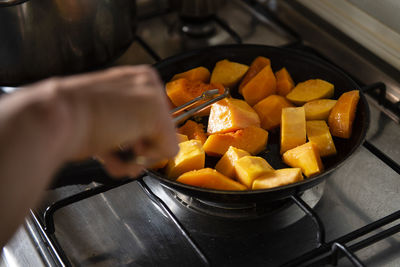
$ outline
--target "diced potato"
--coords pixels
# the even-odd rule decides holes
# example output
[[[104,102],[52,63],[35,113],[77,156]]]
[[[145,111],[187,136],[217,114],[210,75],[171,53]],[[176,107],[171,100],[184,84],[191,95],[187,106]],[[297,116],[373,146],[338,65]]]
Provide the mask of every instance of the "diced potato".
[[[319,150],[319,153],[321,157],[329,156],[337,154],[336,153],[336,149],[328,126],[324,120],[315,120],[313,121],[307,121],[306,124],[306,128],[308,140],[316,144]]]
[[[213,169],[209,168],[203,168],[205,169],[196,170],[184,173],[176,181],[186,184],[205,188],[221,190],[234,190],[240,191],[248,189],[243,185],[227,177]]]
[[[224,175],[233,179],[236,179],[236,173],[234,167],[235,164],[238,159],[244,156],[250,156],[250,153],[244,150],[236,148],[232,146],[229,147],[229,148],[223,156],[217,163],[215,167],[216,170]]]
[[[168,159],[164,159],[150,167],[150,169],[159,169],[164,168],[167,164],[169,160]],[[177,137],[178,143],[184,142],[189,140],[187,136],[182,134],[176,133]]]
[[[282,67],[284,68],[281,69],[275,73],[276,78],[277,94],[282,96],[286,96],[294,87],[294,82],[286,68]]]
[[[194,140],[198,140],[203,144],[204,144],[207,138],[206,134],[205,133],[203,124],[194,122],[195,121],[189,120],[185,122],[185,124],[178,129],[179,133],[183,134],[187,136],[189,140],[196,139]]]
[[[207,132],[210,134],[231,132],[234,131],[251,126],[260,126],[260,120],[258,115],[253,108],[248,105],[245,101],[237,99],[231,98],[227,98],[212,104],[209,118],[208,123],[208,127]]]
[[[265,174],[274,170],[268,163],[265,159],[260,157],[254,156],[244,156],[237,160],[234,166],[237,176],[238,181],[243,184],[251,190],[253,181],[257,178]]]
[[[249,66],[224,59],[225,60],[218,61],[215,66],[212,72],[211,77],[211,83],[219,83],[225,86],[226,87],[231,88],[235,86],[245,74],[248,70]]]
[[[288,107],[294,107],[294,105],[290,103],[287,99],[281,96],[275,95],[271,95],[257,103],[253,108],[259,116],[261,121],[261,127],[267,130],[271,130],[277,127],[281,124],[281,119],[282,109]]]
[[[272,172],[269,172],[261,176],[253,181],[252,188],[253,190],[260,189],[267,189],[286,185],[301,181],[304,179],[300,168],[286,168],[282,169],[279,169]]]
[[[289,107],[282,109],[281,126],[281,137],[280,144],[281,142],[280,153],[282,154],[288,150],[300,145],[306,143],[306,127],[305,112],[303,107]]]
[[[330,98],[334,95],[334,85],[326,81],[319,79],[311,79],[297,84],[293,90],[288,94],[286,96],[287,99],[297,105],[303,105],[307,102],[312,101],[317,99]]]
[[[221,134],[213,134],[209,136],[203,146],[204,149],[207,155],[212,156],[222,156],[229,148],[231,146],[247,151],[254,156],[264,150],[267,144],[268,138],[268,132],[261,128],[253,126],[249,127],[232,132]]]
[[[267,65],[250,80],[247,84],[243,86],[242,90],[242,94],[244,98],[249,105],[253,106],[263,99],[272,94],[276,94],[276,79],[270,65]]]
[[[239,87],[239,93],[242,94],[242,88],[255,76],[266,66],[271,64],[270,60],[267,58],[260,56],[255,59],[254,59],[245,75],[242,80]]]
[[[176,74],[172,77],[171,81],[176,80],[181,78],[185,78],[192,81],[200,81],[204,83],[209,83],[210,79],[210,72],[207,68],[203,67],[197,67],[181,73]]]
[[[311,101],[304,104],[305,113],[306,117],[306,120],[328,120],[329,115],[332,109],[335,105],[337,101],[338,100],[326,99],[319,99],[317,100]]]
[[[305,176],[308,177],[319,174],[323,171],[323,165],[319,153],[318,147],[312,142],[307,142],[307,143],[287,151],[283,155],[283,159],[284,163],[285,163],[291,167],[297,168],[301,168],[302,171]]]
[[[354,120],[359,99],[359,90],[354,90],[342,94],[333,108],[329,116],[328,121],[330,130],[332,135],[342,138],[350,138],[352,131],[352,127]]]
[[[179,144],[179,151],[177,155],[173,159],[169,160],[166,171],[168,178],[172,179],[176,178],[182,174],[186,172],[198,169],[204,168],[205,162],[205,153],[203,149],[200,141],[196,140],[190,140],[180,143]]]

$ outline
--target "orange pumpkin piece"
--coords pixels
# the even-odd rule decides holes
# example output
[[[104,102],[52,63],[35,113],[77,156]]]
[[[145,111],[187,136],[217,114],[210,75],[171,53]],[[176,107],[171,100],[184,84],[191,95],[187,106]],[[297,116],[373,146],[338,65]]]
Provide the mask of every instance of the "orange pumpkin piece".
[[[169,160],[166,171],[168,178],[173,179],[178,177],[182,174],[189,171],[204,168],[205,162],[205,153],[203,149],[200,141],[196,140],[191,140],[179,143],[179,151],[177,155],[173,159]]]
[[[277,94],[282,96],[286,96],[294,87],[294,82],[289,73],[285,67],[284,67],[275,73],[277,90]]]
[[[150,167],[150,169],[159,169],[163,168],[167,165],[169,160],[168,159],[164,159]],[[186,135],[177,133],[177,137],[178,143],[184,142],[189,140],[187,136]]]
[[[187,136],[189,140],[196,139],[194,140],[199,140],[203,145],[207,138],[207,137],[204,131],[204,127],[203,124],[194,122],[195,121],[189,120],[185,122],[185,124],[178,129],[178,132]]]
[[[212,156],[220,156],[224,155],[231,145],[232,146],[247,151],[254,156],[264,150],[267,144],[268,138],[268,132],[261,128],[253,126],[249,127],[232,132],[221,134],[213,134],[209,136],[203,146],[204,149],[207,155]]]
[[[267,130],[271,130],[277,127],[281,124],[281,119],[282,109],[288,107],[293,107],[295,106],[291,103],[284,97],[277,95],[271,95],[257,103],[253,108],[259,116],[261,121],[261,127]]]
[[[238,90],[241,95],[242,93],[242,88],[255,76],[266,66],[271,64],[270,60],[267,58],[260,56],[255,59],[252,62],[248,70],[242,80],[239,86],[239,88]]]
[[[207,68],[203,67],[197,67],[181,73],[179,73],[174,75],[171,80],[172,81],[182,78],[186,78],[187,80],[194,81],[200,81],[204,83],[209,83],[210,79],[210,72]]]
[[[319,152],[317,145],[312,142],[307,142],[307,143],[287,151],[283,155],[283,159],[284,163],[292,167],[296,168],[300,168],[305,176],[308,177],[319,174],[323,171],[323,167]]]
[[[315,120],[313,121],[307,121],[306,124],[306,128],[308,140],[316,144],[319,150],[320,157],[335,155],[337,152],[328,126],[324,120]]]
[[[177,136],[178,143],[184,142],[185,141],[189,141],[189,139],[187,135],[178,133],[176,134]]]
[[[357,106],[359,99],[359,90],[354,90],[342,94],[333,108],[329,116],[328,121],[329,127],[332,135],[337,137],[344,138],[350,138],[352,131],[352,127],[356,113]]]
[[[293,90],[285,96],[287,99],[297,105],[303,105],[307,102],[318,99],[329,98],[333,97],[334,91],[334,85],[326,81],[319,79],[311,79],[297,84]]]
[[[260,176],[269,172],[274,171],[274,170],[268,163],[264,158],[255,156],[244,156],[236,161],[234,166],[237,176],[239,182],[243,184],[251,190],[253,181]]]
[[[215,167],[216,170],[224,175],[233,179],[236,179],[236,172],[234,168],[236,161],[242,157],[246,156],[250,156],[250,153],[244,150],[236,148],[232,146],[229,147],[229,148],[223,156],[217,163]]]
[[[280,145],[281,143],[280,152],[281,154],[295,147],[306,143],[306,124],[304,107],[289,107],[282,109],[281,126],[281,136]]]
[[[306,116],[306,120],[328,120],[329,115],[331,111],[335,105],[337,101],[338,100],[326,99],[320,99],[308,102],[304,105],[304,107]]]
[[[194,186],[205,188],[221,190],[229,190],[240,191],[248,189],[243,185],[227,177],[215,170],[210,168],[203,168],[203,169],[187,172],[181,175],[177,180],[178,182]]]
[[[233,131],[251,126],[260,126],[260,119],[258,115],[253,108],[248,105],[245,101],[237,99],[231,98],[226,98],[212,104],[209,118],[208,122],[208,126],[207,133],[211,134],[220,133],[232,132]]]
[[[270,95],[276,94],[276,79],[270,65],[267,65],[250,80],[247,84],[243,86],[242,90],[242,94],[244,98],[249,105],[254,106],[258,102]]]
[[[218,61],[215,66],[212,72],[211,77],[211,83],[219,83],[225,86],[226,87],[231,88],[235,86],[245,74],[247,71],[249,67],[246,65],[234,62],[232,62],[226,59],[223,60],[219,61]]]
[[[260,189],[267,189],[286,185],[301,181],[304,179],[300,168],[283,168],[285,169],[280,169],[270,172],[267,173],[261,176],[253,181],[252,188],[253,190]]]

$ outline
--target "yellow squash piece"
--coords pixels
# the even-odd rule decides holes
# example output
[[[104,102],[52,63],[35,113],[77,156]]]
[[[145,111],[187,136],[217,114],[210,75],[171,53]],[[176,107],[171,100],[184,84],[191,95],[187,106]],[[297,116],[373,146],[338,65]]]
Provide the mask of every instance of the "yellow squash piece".
[[[282,109],[281,126],[281,137],[280,144],[281,142],[280,150],[281,155],[288,150],[300,145],[306,143],[306,127],[305,112],[303,107],[290,107]]]
[[[191,139],[200,140],[203,145],[207,138],[207,137],[205,133],[203,124],[199,123],[194,122],[196,121],[189,120],[185,122],[185,124],[178,129],[179,133],[183,134],[187,136],[189,140],[193,140]]]
[[[323,171],[323,165],[320,157],[319,152],[317,145],[312,142],[307,142],[307,143],[287,151],[283,155],[283,159],[284,163],[294,168],[300,168],[305,176],[308,177],[319,174]]]
[[[192,81],[200,81],[204,83],[208,83],[210,80],[210,72],[207,68],[203,67],[199,67],[188,70],[188,71],[176,74],[172,77],[171,81],[176,80],[181,78],[185,78]]]
[[[220,156],[224,155],[231,145],[232,146],[247,151],[254,156],[264,150],[267,144],[268,138],[268,132],[261,128],[253,126],[249,127],[232,132],[221,134],[213,134],[209,136],[203,146],[204,149],[207,155],[212,156]]]
[[[253,181],[252,188],[253,190],[260,189],[267,189],[286,185],[301,181],[304,179],[300,168],[283,168],[285,169],[280,169],[270,172],[267,173],[261,176]]]
[[[281,119],[282,109],[288,107],[294,107],[294,105],[289,102],[286,98],[278,95],[270,95],[264,99],[259,102],[253,107],[259,116],[261,121],[261,127],[267,130],[271,130],[277,127],[281,124]]]
[[[334,95],[334,85],[326,81],[319,79],[311,79],[297,84],[293,90],[285,96],[287,99],[297,105],[303,105],[307,102],[312,101],[317,99],[330,98]]]
[[[194,186],[212,189],[223,190],[227,190],[242,191],[247,189],[245,186],[227,177],[213,169],[209,168],[203,168],[205,169],[196,170],[184,173],[176,181],[186,184]]]
[[[207,133],[211,134],[231,132],[251,126],[260,126],[260,119],[258,115],[254,109],[248,105],[245,101],[237,99],[232,98],[228,98],[219,101],[211,106],[210,116],[209,116]]]
[[[202,147],[202,143],[197,140],[189,140],[179,144],[179,151],[177,155],[173,159],[169,160],[166,171],[168,178],[172,179],[176,178],[182,174],[189,171],[204,168],[205,162],[205,153]]]
[[[225,86],[226,87],[231,88],[237,84],[245,74],[248,70],[249,66],[224,59],[225,60],[218,61],[215,66],[212,72],[211,77],[211,83],[219,83]]]
[[[337,153],[336,150],[330,131],[328,126],[324,120],[315,120],[313,121],[307,121],[306,124],[306,128],[308,140],[316,144],[319,150],[320,156],[322,157],[334,155]]]
[[[337,101],[338,100],[326,99],[317,99],[319,100],[314,100],[306,103],[304,106],[306,118],[306,120],[328,120],[328,117],[332,109],[335,105]]]
[[[253,181],[257,178],[265,174],[274,170],[268,163],[265,159],[260,157],[254,156],[244,156],[237,160],[234,166],[237,176],[238,181],[243,184],[251,190]]]
[[[233,179],[236,179],[236,173],[234,167],[236,161],[242,157],[246,156],[250,156],[250,153],[244,150],[236,148],[232,146],[229,147],[229,148],[223,156],[217,163],[215,167],[216,170],[224,175]]]

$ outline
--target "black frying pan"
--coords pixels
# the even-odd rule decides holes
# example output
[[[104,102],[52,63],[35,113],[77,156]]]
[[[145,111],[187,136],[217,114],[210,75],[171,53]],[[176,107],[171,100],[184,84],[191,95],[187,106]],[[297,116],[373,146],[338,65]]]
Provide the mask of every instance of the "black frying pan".
[[[344,92],[360,88],[351,78],[335,67],[313,56],[289,49],[257,45],[225,45],[212,47],[191,51],[168,58],[154,65],[156,66],[164,82],[169,81],[173,75],[202,65],[211,71],[217,61],[225,59],[249,65],[258,56],[265,56],[271,60],[272,68],[275,72],[283,67],[287,69],[296,83],[311,79],[320,78],[335,85],[335,100]],[[360,101],[359,101],[351,139],[334,138],[335,145],[337,150],[337,155],[329,158],[323,158],[325,171],[319,175],[290,185],[270,189],[247,191],[225,191],[206,189],[182,184],[168,179],[160,172],[148,170],[149,176],[156,178],[165,186],[187,195],[209,201],[228,203],[269,202],[288,197],[293,194],[301,192],[320,183],[333,171],[346,161],[364,141],[369,122],[369,110],[367,102],[364,96],[360,90]],[[279,128],[277,130],[270,132],[267,149],[258,155],[264,158],[275,168],[282,168],[287,167],[281,160],[279,153]],[[208,157],[205,165],[214,166],[218,159]],[[233,88],[232,95],[238,98],[237,88]]]

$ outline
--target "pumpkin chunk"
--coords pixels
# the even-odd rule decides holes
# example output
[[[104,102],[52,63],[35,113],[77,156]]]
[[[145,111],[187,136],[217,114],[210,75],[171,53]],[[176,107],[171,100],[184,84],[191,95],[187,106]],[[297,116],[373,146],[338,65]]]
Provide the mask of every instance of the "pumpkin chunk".
[[[252,188],[253,190],[258,189],[265,189],[277,187],[286,185],[294,183],[300,181],[304,179],[300,168],[283,168],[285,169],[280,169],[264,174],[258,178],[253,181]]]
[[[308,140],[316,144],[319,150],[319,153],[321,157],[334,155],[336,154],[336,149],[328,126],[324,120],[316,120],[312,121],[307,121],[306,124],[306,128]]]
[[[286,96],[294,87],[294,82],[289,73],[285,67],[283,67],[283,68],[276,72],[275,74],[276,78],[277,94],[282,96]]]
[[[231,88],[235,86],[245,74],[247,71],[249,67],[246,65],[234,62],[232,62],[226,59],[223,60],[219,61],[218,61],[215,66],[212,72],[211,77],[211,83],[219,83],[225,86],[226,87]]]
[[[186,184],[205,188],[221,190],[235,190],[239,191],[246,190],[245,186],[227,177],[213,169],[209,168],[202,168],[204,169],[190,171],[183,174],[177,179],[177,181]]]
[[[270,95],[276,94],[276,79],[274,73],[273,73],[270,65],[267,65],[250,80],[247,84],[243,86],[242,90],[242,94],[244,98],[249,105],[254,106],[258,102]]]
[[[194,122],[195,121],[189,120],[185,122],[185,124],[178,129],[179,133],[186,135],[189,140],[196,139],[194,140],[199,140],[203,145],[207,138],[207,137],[204,131],[204,127],[203,124]]]
[[[283,161],[288,165],[295,168],[300,168],[305,176],[308,177],[319,174],[323,171],[323,167],[319,152],[317,145],[312,142],[307,143],[287,151],[283,155]]]
[[[166,171],[168,178],[172,179],[176,178],[182,174],[189,171],[204,168],[205,162],[205,153],[203,149],[200,141],[196,140],[191,140],[179,143],[179,151],[177,155],[173,159],[169,160]]]
[[[261,128],[253,126],[252,126],[232,132],[221,134],[213,134],[209,136],[203,146],[204,149],[207,155],[214,156],[222,156],[229,148],[231,146],[247,151],[253,155],[257,154],[264,150],[267,144],[268,138],[268,132]]]
[[[359,99],[359,90],[354,90],[342,94],[333,108],[329,116],[328,121],[330,130],[332,135],[342,138],[350,138],[352,131],[352,127],[356,112],[357,106]]]
[[[260,56],[255,59],[252,62],[248,70],[243,78],[241,84],[240,82],[239,88],[238,90],[241,95],[242,93],[242,88],[257,74],[266,66],[271,64],[270,60],[267,58]]]
[[[287,99],[281,96],[275,95],[271,95],[257,103],[253,108],[259,116],[261,121],[261,127],[267,130],[271,130],[277,127],[281,124],[281,119],[282,109],[288,107],[294,107],[294,105],[290,103]]]
[[[303,107],[289,107],[282,109],[281,130],[281,137],[280,144],[281,142],[280,153],[282,154],[288,150],[300,145],[306,143],[306,127],[305,112]]]
[[[203,67],[197,67],[181,73],[179,73],[174,75],[171,80],[172,81],[182,78],[186,78],[187,80],[194,81],[200,81],[204,83],[209,83],[210,79],[210,72],[207,68]]]
[[[229,148],[223,156],[217,163],[215,167],[216,170],[224,175],[233,179],[236,179],[236,173],[234,167],[235,164],[238,159],[245,156],[250,156],[250,153],[244,150],[236,148],[232,146],[229,147]]]
[[[293,90],[288,94],[287,93],[286,98],[297,105],[303,105],[307,102],[318,99],[327,98],[331,98],[334,93],[334,85],[326,81],[319,79],[311,79],[297,84]]]
[[[247,188],[251,189],[253,181],[260,176],[274,170],[268,163],[264,158],[253,156],[244,156],[236,161],[234,167],[237,175],[238,181],[245,185]]]
[[[159,169],[164,168],[167,164],[169,160],[168,159],[164,159],[150,167],[150,169]],[[184,142],[189,140],[187,136],[182,134],[176,133],[177,137],[178,143]]]
[[[212,104],[208,123],[208,127],[207,131],[209,134],[230,132],[251,126],[260,126],[260,120],[258,115],[253,108],[248,105],[245,101],[237,99],[232,98],[224,99]]]
[[[308,102],[304,105],[306,120],[327,120],[332,109],[335,105],[337,101],[338,100],[326,99],[318,99],[320,100],[316,100]]]

